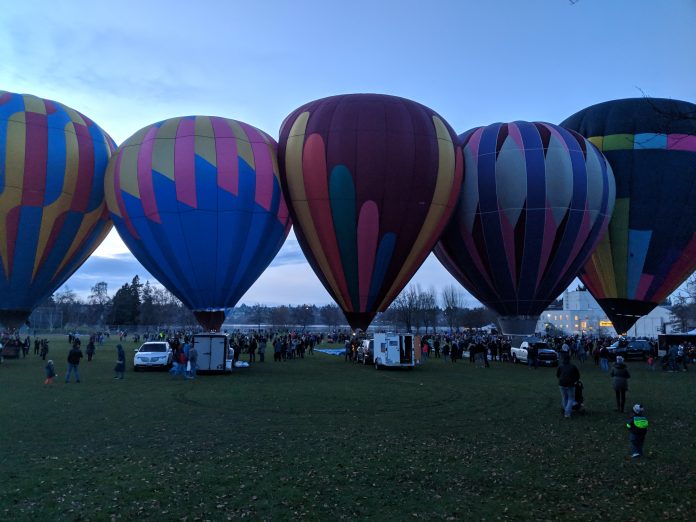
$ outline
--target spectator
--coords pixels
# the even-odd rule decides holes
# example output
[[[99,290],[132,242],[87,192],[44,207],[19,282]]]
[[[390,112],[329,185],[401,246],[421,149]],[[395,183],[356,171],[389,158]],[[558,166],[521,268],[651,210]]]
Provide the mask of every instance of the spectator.
[[[609,367],[608,363],[609,353],[607,346],[603,344],[599,351],[599,355],[600,367],[602,371],[609,372]]]
[[[68,370],[66,374],[65,383],[69,383],[71,373],[74,372],[75,374],[76,383],[80,383],[80,377],[78,369],[80,363],[80,359],[83,357],[83,353],[81,352],[79,343],[75,342],[73,346],[68,355],[67,361],[68,363]]]
[[[46,375],[45,384],[48,385],[53,384],[53,380],[56,375],[57,375],[55,369],[54,364],[52,360],[49,360],[45,367],[45,371]]]
[[[259,362],[263,363],[264,361],[267,342],[265,337],[261,337],[258,344],[258,348]]]
[[[197,360],[198,354],[194,344],[189,347],[188,362],[187,364],[190,366],[187,377],[185,378],[191,379],[195,379],[196,373],[197,364]]]
[[[616,361],[611,371],[610,375],[612,378],[612,386],[615,392],[617,411],[624,413],[626,393],[628,386],[627,384],[630,374],[624,362],[624,358],[621,356],[617,356]]]
[[[125,370],[125,353],[123,348],[121,344],[117,344],[117,360],[116,365],[114,369],[116,374],[114,378],[117,379],[123,379]]]
[[[629,439],[631,454],[632,458],[637,458],[643,456],[643,451],[644,441],[647,433],[648,425],[648,421],[644,414],[644,408],[639,404],[635,404],[633,407],[633,415],[626,424],[626,427],[630,430]]]
[[[569,354],[563,353],[562,364],[558,367],[556,375],[557,375],[561,398],[561,404],[565,418],[570,418],[574,404],[575,390],[575,384],[580,378],[579,370],[575,365],[570,362]]]
[[[95,346],[94,342],[91,338],[87,345],[86,349],[86,353],[88,362],[91,362],[95,352]]]

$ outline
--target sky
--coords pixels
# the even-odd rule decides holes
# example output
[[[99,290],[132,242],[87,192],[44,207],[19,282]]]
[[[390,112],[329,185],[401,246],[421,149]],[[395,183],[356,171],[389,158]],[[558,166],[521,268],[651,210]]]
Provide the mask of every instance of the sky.
[[[0,19],[0,89],[57,100],[89,116],[120,143],[146,125],[172,117],[197,114],[221,116],[247,122],[277,138],[281,121],[295,108],[311,100],[342,93],[371,92],[395,95],[418,101],[442,115],[458,133],[493,122],[523,120],[557,123],[584,107],[612,99],[646,95],[696,101],[696,65],[693,36],[696,25],[696,0],[649,1],[645,0],[450,0],[353,0],[346,2],[290,0],[240,1],[123,0],[118,2],[24,0],[4,3]],[[275,260],[241,299],[245,304],[324,304],[333,302],[309,267],[292,232]],[[107,281],[111,295],[137,273],[141,279],[155,281],[132,256],[114,231],[64,286],[85,297],[96,282]],[[412,281],[425,289],[458,285],[431,254]]]

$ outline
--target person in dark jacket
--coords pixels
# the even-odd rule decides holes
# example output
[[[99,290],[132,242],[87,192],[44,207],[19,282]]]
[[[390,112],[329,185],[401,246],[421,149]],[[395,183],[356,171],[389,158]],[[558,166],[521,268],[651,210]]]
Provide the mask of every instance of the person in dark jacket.
[[[639,404],[635,404],[633,407],[633,411],[634,415],[627,421],[626,426],[630,431],[629,434],[629,440],[632,458],[637,458],[643,456],[643,447],[648,427],[648,421],[644,414],[644,408]]]
[[[624,412],[626,393],[628,389],[628,379],[630,378],[630,374],[624,362],[624,358],[621,356],[617,356],[616,361],[610,373],[612,380],[612,386],[615,392],[617,411]]]
[[[609,352],[607,346],[603,345],[600,349],[599,353],[600,367],[603,371],[609,371]]]
[[[578,368],[570,362],[569,354],[564,353],[562,361],[557,370],[557,375],[561,397],[561,403],[564,415],[567,419],[571,417],[572,409],[574,404],[575,388],[575,384],[580,378],[580,374]]]
[[[76,383],[80,383],[80,377],[78,369],[80,360],[83,356],[79,343],[75,342],[73,346],[68,355],[67,361],[68,363],[68,370],[66,374],[65,383],[69,383],[71,373],[74,372],[75,374]]]
[[[86,353],[88,362],[91,362],[93,357],[95,353],[95,346],[94,342],[91,338],[87,345],[86,349]]]
[[[114,370],[116,374],[114,378],[117,379],[123,379],[125,370],[125,353],[123,348],[121,344],[117,344],[117,361]]]

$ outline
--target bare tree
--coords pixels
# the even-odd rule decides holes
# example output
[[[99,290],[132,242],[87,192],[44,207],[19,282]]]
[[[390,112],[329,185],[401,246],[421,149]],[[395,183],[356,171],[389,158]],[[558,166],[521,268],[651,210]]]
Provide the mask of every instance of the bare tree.
[[[64,324],[70,324],[74,326],[79,325],[82,321],[82,306],[84,303],[80,301],[75,292],[66,286],[63,290],[55,293],[53,297],[57,308],[62,311]]]
[[[407,332],[411,332],[413,327],[417,320],[416,318],[419,304],[418,299],[419,290],[416,286],[410,285],[404,289],[391,304],[390,309],[393,310],[397,321],[404,324]]]
[[[108,294],[108,284],[102,281],[97,283],[91,288],[91,292],[88,298],[88,302],[91,309],[91,323],[100,325],[104,323],[109,310],[108,310],[111,303],[111,299]]]
[[[453,285],[449,285],[443,289],[441,295],[441,302],[445,319],[450,331],[454,331],[460,325],[462,309],[464,305],[464,298],[462,293],[458,288]]]
[[[425,291],[419,291],[419,296],[418,314],[421,318],[420,324],[421,322],[425,328],[425,333],[427,334],[430,327],[435,328],[437,324],[437,320],[439,309],[437,303],[436,292],[433,286],[431,288]]]
[[[688,331],[690,325],[696,323],[696,273],[691,275],[684,285],[683,289],[676,294],[672,296],[671,303],[672,301],[671,313],[674,318],[673,324],[676,324],[680,331],[684,332]]]
[[[253,323],[257,325],[257,330],[261,331],[260,330],[260,326],[268,319],[269,313],[268,307],[257,303],[257,304],[253,306],[251,311],[250,318]]]

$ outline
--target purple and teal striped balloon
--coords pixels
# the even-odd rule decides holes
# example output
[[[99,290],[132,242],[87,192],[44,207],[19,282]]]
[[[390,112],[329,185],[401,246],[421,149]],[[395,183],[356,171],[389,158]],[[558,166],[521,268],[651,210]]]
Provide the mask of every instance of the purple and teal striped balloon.
[[[434,252],[451,274],[474,296],[501,316],[501,325],[505,333],[533,333],[538,316],[572,281],[591,254],[606,230],[614,205],[616,188],[611,168],[601,152],[587,140],[575,132],[547,123],[517,121],[512,123],[499,123],[471,130],[460,136],[465,158],[465,174],[457,209]]]

